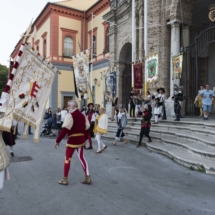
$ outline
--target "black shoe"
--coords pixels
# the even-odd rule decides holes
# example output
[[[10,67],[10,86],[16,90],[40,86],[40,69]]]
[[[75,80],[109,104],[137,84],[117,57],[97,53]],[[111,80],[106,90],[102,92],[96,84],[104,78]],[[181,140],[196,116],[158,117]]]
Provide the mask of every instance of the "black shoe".
[[[180,119],[176,119],[173,121],[180,121]]]
[[[84,149],[86,149],[86,146],[84,146]]]
[[[20,136],[22,134],[18,133],[16,134]]]
[[[14,158],[14,153],[13,152],[10,153],[12,158],[13,156]]]
[[[93,149],[93,147],[87,147],[89,148],[85,148],[88,150]]]
[[[32,135],[34,133],[29,133],[27,134]]]

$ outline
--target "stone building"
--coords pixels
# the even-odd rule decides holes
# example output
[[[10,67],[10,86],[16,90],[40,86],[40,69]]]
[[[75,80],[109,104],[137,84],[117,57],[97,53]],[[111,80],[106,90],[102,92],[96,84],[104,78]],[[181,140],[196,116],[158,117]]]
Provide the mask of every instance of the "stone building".
[[[172,103],[170,96],[174,84],[185,86],[184,94],[186,101],[186,114],[193,114],[193,106],[191,105],[200,83],[205,85],[208,81],[212,86],[215,86],[215,27],[212,23],[208,16],[209,12],[209,7],[215,2],[212,0],[148,0],[148,28],[147,41],[148,51],[147,55],[157,52],[159,55],[159,77],[157,83],[149,84],[148,89],[153,92],[158,87],[165,87],[167,96],[169,97],[169,103]],[[109,33],[110,39],[110,57],[112,66],[118,66],[120,71],[120,77],[118,80],[118,92],[120,104],[127,106],[128,102],[128,97],[131,87],[131,81],[132,41],[132,0],[110,0],[111,10],[103,18],[109,21],[110,25]],[[144,0],[135,0],[136,45],[136,50],[135,57],[136,61],[142,60],[144,56]],[[182,79],[172,80],[172,57],[182,52],[184,52],[184,61]],[[209,15],[212,17],[215,16],[213,12]],[[195,51],[197,46],[199,48],[198,53]],[[211,6],[211,10],[215,9]]]

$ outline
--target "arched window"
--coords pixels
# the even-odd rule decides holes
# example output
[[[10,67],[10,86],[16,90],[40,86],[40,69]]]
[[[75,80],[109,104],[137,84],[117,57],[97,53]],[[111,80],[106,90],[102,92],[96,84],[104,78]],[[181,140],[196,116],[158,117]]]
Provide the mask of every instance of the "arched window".
[[[96,38],[97,37],[93,36],[93,58],[97,57],[96,56]]]
[[[47,55],[47,44],[45,39],[43,43],[45,44],[43,44],[44,46],[43,45],[44,50],[42,51],[44,52],[43,55],[45,59]]]
[[[39,45],[38,46],[37,44],[36,49],[39,53]]]
[[[106,31],[105,45],[105,52],[108,53],[109,51],[109,27]]]
[[[70,37],[68,36],[64,38],[64,56],[70,57],[73,56],[73,50],[74,52],[73,48],[74,50],[73,45],[73,39]]]

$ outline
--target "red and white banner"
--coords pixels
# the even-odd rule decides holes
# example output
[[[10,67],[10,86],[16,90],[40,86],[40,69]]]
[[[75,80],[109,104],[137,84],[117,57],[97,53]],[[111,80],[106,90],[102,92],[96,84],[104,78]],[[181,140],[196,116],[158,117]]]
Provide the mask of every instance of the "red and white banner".
[[[139,64],[135,64],[133,65],[134,69],[133,72],[134,70],[134,89],[143,89],[143,64],[141,63],[137,63]]]
[[[14,65],[11,73],[4,93],[3,92],[4,100],[2,97],[1,101],[6,101],[6,107],[0,107],[0,112],[4,112],[4,116],[0,120],[0,130],[10,131],[13,119],[16,119],[17,121],[21,121],[35,128],[34,140],[38,142],[40,127],[42,121],[46,104],[50,94],[54,77],[58,69],[52,65],[52,64],[45,60],[43,56],[38,53],[38,51],[32,48],[31,45],[26,46],[22,45],[19,52],[18,56]]]

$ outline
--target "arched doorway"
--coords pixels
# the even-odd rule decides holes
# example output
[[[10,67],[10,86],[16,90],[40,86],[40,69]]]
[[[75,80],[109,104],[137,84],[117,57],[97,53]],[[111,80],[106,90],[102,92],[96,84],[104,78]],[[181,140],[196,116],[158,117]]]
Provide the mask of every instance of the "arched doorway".
[[[211,86],[211,88],[215,87],[215,77],[214,73],[215,59],[215,50],[214,52],[215,44],[215,24],[210,21],[208,17],[209,11],[209,7],[215,0],[208,0],[204,1],[200,1],[196,3],[193,9],[192,16],[192,21],[193,25],[190,29],[190,39],[191,45],[187,47],[184,54],[183,85],[185,86],[184,91],[186,100],[185,105],[186,103],[186,115],[198,115],[198,109],[194,105],[194,100],[197,93],[200,85],[206,85],[208,82]],[[201,14],[201,16],[198,15]]]
[[[119,94],[119,104],[126,108],[128,111],[129,98],[129,94],[131,90],[132,84],[132,74],[131,70],[132,54],[132,44],[130,43],[126,43],[121,50],[119,58],[119,68],[120,74],[119,81],[119,85],[118,87],[119,91],[118,96]]]

